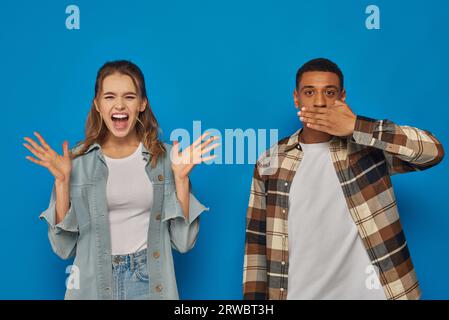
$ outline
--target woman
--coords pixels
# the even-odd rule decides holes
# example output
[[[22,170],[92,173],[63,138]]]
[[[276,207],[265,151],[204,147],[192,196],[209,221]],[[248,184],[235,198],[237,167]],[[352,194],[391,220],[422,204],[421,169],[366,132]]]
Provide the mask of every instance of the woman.
[[[200,212],[207,210],[190,192],[189,174],[194,165],[215,158],[206,154],[218,147],[219,143],[211,144],[217,137],[207,139],[207,132],[180,153],[177,142],[172,146],[160,142],[158,134],[158,124],[147,99],[144,77],[140,69],[129,61],[107,62],[98,72],[95,87],[95,94],[86,125],[86,137],[72,151],[68,151],[68,141],[63,142],[63,155],[59,155],[50,147],[39,133],[34,132],[41,145],[26,136],[24,145],[37,159],[28,155],[27,159],[48,169],[55,179],[49,207],[39,218],[47,220],[49,240],[55,253],[64,259],[76,256],[67,283],[66,299],[178,299],[171,247],[183,253],[191,249],[197,238]]]

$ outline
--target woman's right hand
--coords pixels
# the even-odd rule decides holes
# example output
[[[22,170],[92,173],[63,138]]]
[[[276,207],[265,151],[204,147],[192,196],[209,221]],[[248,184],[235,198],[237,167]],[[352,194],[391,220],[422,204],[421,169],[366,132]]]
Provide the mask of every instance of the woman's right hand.
[[[64,183],[68,183],[70,180],[70,176],[72,168],[72,163],[69,152],[68,147],[68,142],[64,140],[63,147],[63,154],[62,156],[55,152],[46,142],[43,138],[38,132],[34,132],[34,134],[38,139],[42,146],[41,146],[32,139],[27,137],[23,138],[30,144],[22,143],[29,151],[35,155],[38,159],[28,156],[25,158],[35,163],[48,169],[53,176],[57,182]]]

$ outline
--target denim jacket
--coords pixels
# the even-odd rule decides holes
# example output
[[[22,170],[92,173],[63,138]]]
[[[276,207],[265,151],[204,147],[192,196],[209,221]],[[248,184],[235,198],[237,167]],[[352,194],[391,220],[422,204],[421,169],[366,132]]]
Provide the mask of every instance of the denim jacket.
[[[95,143],[82,155],[73,160],[70,184],[70,205],[68,213],[60,223],[55,224],[55,189],[53,185],[49,207],[38,217],[48,222],[48,235],[53,251],[64,260],[75,256],[74,263],[77,272],[73,274],[74,285],[67,287],[65,299],[112,299],[112,265],[111,244],[106,189],[108,170],[100,145]],[[191,193],[189,201],[189,219],[185,218],[177,198],[170,158],[171,145],[165,144],[167,151],[165,155],[158,160],[156,167],[152,168],[150,164],[151,155],[143,145],[142,156],[147,162],[145,169],[148,177],[153,184],[154,196],[153,206],[151,212],[147,243],[147,256],[149,275],[150,299],[179,299],[175,276],[172,252],[172,247],[182,253],[189,251],[195,244],[199,229],[199,214],[207,209]]]

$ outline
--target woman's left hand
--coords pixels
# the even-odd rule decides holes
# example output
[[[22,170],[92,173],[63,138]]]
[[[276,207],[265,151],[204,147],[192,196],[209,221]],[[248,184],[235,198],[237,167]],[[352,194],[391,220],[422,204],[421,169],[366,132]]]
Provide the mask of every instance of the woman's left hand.
[[[219,138],[218,136],[211,137],[204,139],[211,133],[206,132],[189,146],[181,152],[179,150],[179,143],[175,141],[170,155],[172,164],[172,168],[175,179],[179,180],[183,180],[187,178],[189,174],[195,165],[214,159],[217,155],[211,155],[204,157],[202,156],[221,145],[218,143],[209,146],[211,143]]]

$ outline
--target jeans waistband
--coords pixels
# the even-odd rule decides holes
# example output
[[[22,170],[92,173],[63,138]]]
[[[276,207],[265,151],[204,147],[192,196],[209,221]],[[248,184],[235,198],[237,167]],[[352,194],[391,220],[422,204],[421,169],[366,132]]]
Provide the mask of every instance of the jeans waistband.
[[[134,269],[134,265],[144,258],[145,258],[147,253],[147,249],[144,249],[135,253],[134,253],[122,255],[112,255],[112,266],[114,267],[125,266],[129,266],[129,269],[132,270]]]

